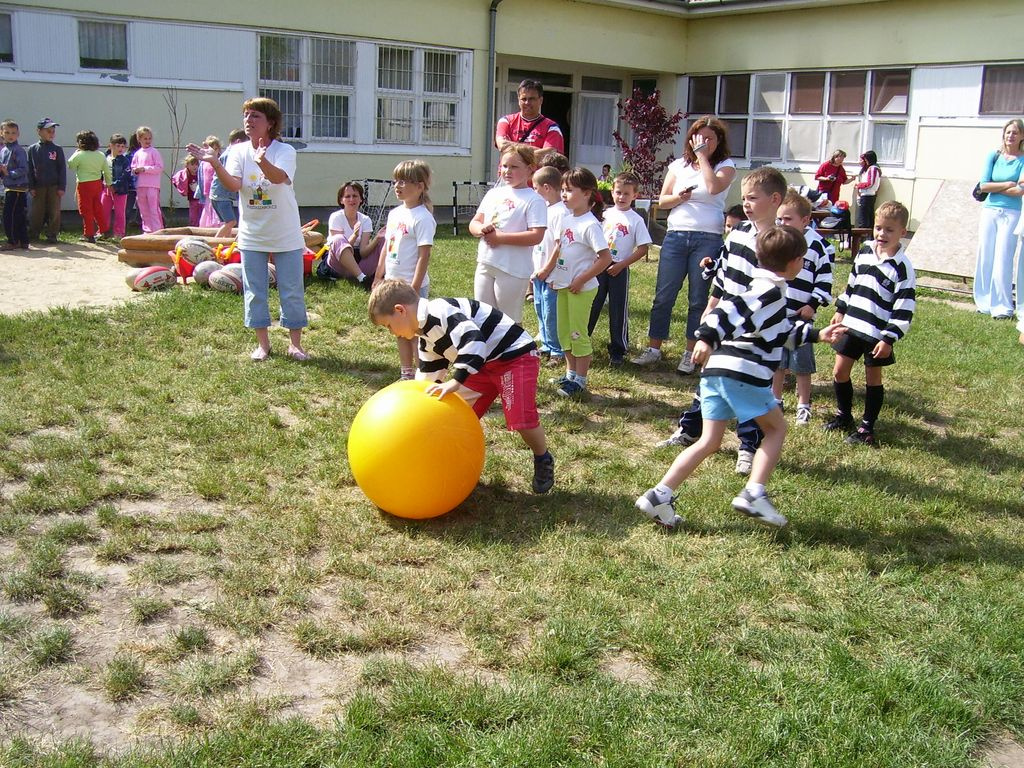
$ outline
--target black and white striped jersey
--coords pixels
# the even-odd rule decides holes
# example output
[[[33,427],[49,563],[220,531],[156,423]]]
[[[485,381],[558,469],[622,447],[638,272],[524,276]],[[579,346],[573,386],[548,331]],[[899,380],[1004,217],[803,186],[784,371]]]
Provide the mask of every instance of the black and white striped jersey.
[[[498,360],[507,361],[528,353],[537,348],[535,342],[527,332],[507,315],[490,305],[466,298],[439,298],[431,300],[419,299],[417,314],[419,328],[419,371],[429,374],[436,374],[452,366],[452,378],[462,383],[472,374],[478,372],[486,362]]]
[[[811,324],[793,320],[788,309],[786,297],[786,281],[771,271],[755,268],[748,290],[738,295],[726,295],[721,298],[716,308],[707,314],[696,333],[697,338],[712,346],[714,350],[704,365],[702,375],[727,377],[760,387],[769,387],[781,359],[781,351],[784,346],[790,349],[808,342],[817,341],[818,333]]]
[[[864,339],[893,343],[903,337],[909,330],[916,306],[916,275],[913,267],[901,246],[893,256],[880,259],[876,256],[874,241],[864,243],[855,259],[846,289],[836,302],[836,310],[844,315],[842,323],[851,333]]]

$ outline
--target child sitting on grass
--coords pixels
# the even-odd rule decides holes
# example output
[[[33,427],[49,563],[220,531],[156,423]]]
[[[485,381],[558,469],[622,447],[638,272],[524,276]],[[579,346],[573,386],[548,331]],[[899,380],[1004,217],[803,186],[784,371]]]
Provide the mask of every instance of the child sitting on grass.
[[[465,298],[442,298],[427,300],[405,280],[386,279],[375,286],[369,298],[369,316],[374,325],[386,327],[395,337],[411,342],[418,339],[419,363],[418,379],[433,379],[436,383],[427,389],[427,394],[442,398],[452,393],[461,396],[481,418],[497,396],[501,398],[508,429],[519,433],[534,454],[533,491],[539,494],[548,492],[554,484],[554,460],[547,448],[546,439],[536,406],[536,391],[539,366],[539,353],[531,336],[507,315],[489,305]],[[450,379],[441,383],[450,365],[452,369]]]
[[[852,410],[853,388],[850,376],[854,362],[863,356],[866,380],[864,413],[859,427],[846,438],[847,443],[877,447],[874,429],[884,398],[882,367],[895,363],[893,345],[909,331],[916,304],[916,273],[901,244],[909,219],[907,207],[891,200],[880,206],[875,215],[873,240],[863,244],[855,259],[846,289],[836,302],[837,310],[830,323],[848,329],[848,333],[832,345],[837,354],[833,373],[837,407],[836,415],[825,425],[826,432],[853,428]]]
[[[755,420],[764,436],[754,458],[748,485],[731,501],[734,510],[775,528],[785,526],[788,520],[775,509],[764,490],[779,457],[786,433],[786,423],[771,390],[772,375],[780,360],[782,348],[820,340],[831,341],[846,330],[833,324],[820,333],[808,323],[792,320],[787,312],[786,282],[800,273],[807,248],[803,233],[793,227],[771,227],[758,233],[756,243],[758,264],[744,293],[723,296],[717,306],[706,314],[698,330],[693,359],[703,367],[700,389],[703,425],[701,438],[681,452],[658,484],[636,499],[635,506],[659,524],[672,529],[682,521],[674,509],[674,490],[710,455],[718,451],[729,420]]]

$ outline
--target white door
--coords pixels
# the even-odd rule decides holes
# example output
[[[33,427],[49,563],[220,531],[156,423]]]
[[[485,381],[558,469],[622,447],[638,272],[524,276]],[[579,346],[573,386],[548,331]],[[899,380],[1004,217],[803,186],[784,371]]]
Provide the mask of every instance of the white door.
[[[599,176],[603,164],[615,165],[615,141],[612,135],[617,125],[617,102],[619,97],[613,94],[579,93],[578,98],[579,107],[576,111],[578,118],[573,125],[573,141],[574,147],[572,155],[576,160],[576,164],[586,166]]]

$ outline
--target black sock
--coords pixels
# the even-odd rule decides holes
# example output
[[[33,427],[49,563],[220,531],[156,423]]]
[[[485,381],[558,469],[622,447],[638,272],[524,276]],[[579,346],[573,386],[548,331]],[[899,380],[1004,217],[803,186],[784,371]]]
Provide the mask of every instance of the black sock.
[[[834,388],[837,404],[837,412],[845,416],[849,417],[852,412],[853,388],[851,379],[844,382],[834,381]]]
[[[865,390],[865,409],[861,427],[868,431],[873,431],[875,423],[882,407],[884,399],[884,385],[878,385],[876,386],[867,386]]]

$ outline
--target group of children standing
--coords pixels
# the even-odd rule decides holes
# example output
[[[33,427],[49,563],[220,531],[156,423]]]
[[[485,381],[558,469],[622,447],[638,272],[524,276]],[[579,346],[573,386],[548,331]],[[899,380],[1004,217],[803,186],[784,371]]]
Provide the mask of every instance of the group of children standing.
[[[369,304],[371,320],[398,336],[403,379],[414,376],[414,342],[419,339],[420,375],[438,381],[427,392],[442,397],[457,391],[482,415],[497,396],[502,398],[508,429],[519,431],[534,454],[534,492],[546,492],[554,483],[554,467],[535,408],[541,352],[567,372],[558,383],[558,395],[575,398],[585,393],[592,352],[591,335],[606,301],[609,305],[611,365],[621,365],[628,346],[628,265],[645,255],[651,239],[642,219],[631,208],[639,183],[629,173],[616,176],[613,188],[614,208],[602,217],[603,205],[593,173],[583,168],[535,167],[532,148],[508,144],[501,153],[501,185],[487,192],[469,228],[480,239],[473,299],[427,299],[427,269],[434,228],[428,208],[429,169],[418,161],[396,167],[396,190],[404,205],[391,212],[386,230],[387,252],[379,264]],[[675,511],[675,491],[706,457],[717,451],[730,420],[749,425],[754,435],[744,472],[750,479],[731,503],[737,512],[777,528],[788,522],[767,497],[766,486],[779,457],[787,430],[780,397],[786,369],[797,376],[797,425],[810,423],[814,341],[830,342],[837,354],[833,374],[838,409],[825,430],[851,429],[846,441],[875,447],[874,427],[884,396],[880,369],[895,362],[892,345],[907,333],[915,309],[915,275],[901,245],[910,214],[901,203],[887,202],[877,210],[873,239],[862,246],[831,322],[823,330],[813,327],[816,311],[831,302],[833,248],[812,229],[810,202],[789,190],[781,172],[768,167],[752,171],[742,182],[744,220],[731,229],[718,259],[703,266],[713,278],[711,296],[698,331],[692,360],[703,368],[699,391],[669,443],[684,448],[659,483],[639,496],[634,505],[657,523],[672,529],[682,520]],[[863,419],[853,423],[851,368],[864,357],[867,385]],[[530,282],[540,330],[536,341],[530,340],[520,323]],[[451,365],[451,379],[439,383]]]
[[[161,153],[153,144],[153,131],[142,125],[128,138],[117,132],[109,137],[106,153],[100,150],[100,140],[93,131],[86,130],[76,133],[76,151],[65,161],[64,149],[54,141],[59,123],[48,117],[37,122],[38,141],[26,149],[19,145],[20,129],[14,121],[6,120],[0,123],[4,146],[0,149],[0,180],[5,188],[4,227],[6,242],[1,249],[26,249],[45,229],[46,243],[55,244],[60,230],[61,200],[67,185],[67,168],[73,172],[76,183],[76,198],[85,240],[94,243],[101,235],[119,239],[125,236],[128,216],[137,208],[142,230],[147,233],[164,228],[160,197],[164,165]],[[208,164],[200,174],[198,159],[187,155],[182,169],[172,177],[175,186],[189,201],[191,226],[219,226],[218,236],[227,236],[238,220],[235,199],[216,179]],[[246,138],[242,129],[234,129],[228,137],[231,144]],[[203,145],[220,150],[220,141],[211,135]]]

